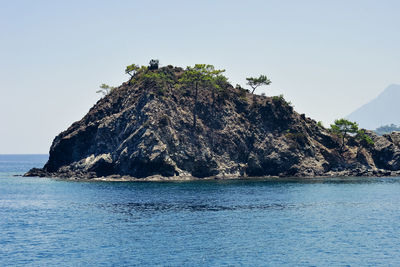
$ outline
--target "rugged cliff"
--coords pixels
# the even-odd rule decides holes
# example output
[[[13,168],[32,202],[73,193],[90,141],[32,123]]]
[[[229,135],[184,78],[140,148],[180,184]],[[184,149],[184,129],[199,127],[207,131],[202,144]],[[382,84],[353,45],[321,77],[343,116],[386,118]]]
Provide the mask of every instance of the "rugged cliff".
[[[43,169],[33,169],[25,175],[78,178],[108,177],[112,178],[129,177],[144,178],[149,176],[182,178],[193,177],[222,177],[293,176],[302,177],[344,175],[396,175],[400,169],[400,134],[394,134],[381,137],[370,132],[366,133],[375,141],[374,145],[370,145],[353,137],[348,138],[345,146],[341,148],[340,139],[328,130],[320,126],[313,120],[295,112],[290,104],[281,97],[270,97],[253,95],[240,88],[235,88],[225,81],[217,87],[206,84],[198,87],[197,102],[193,85],[182,84],[179,80],[186,71],[181,68],[169,66],[154,70],[141,70],[129,81],[116,88],[97,102],[84,118],[75,123],[55,138],[50,149],[50,157]],[[196,113],[196,126],[193,128],[194,112]]]

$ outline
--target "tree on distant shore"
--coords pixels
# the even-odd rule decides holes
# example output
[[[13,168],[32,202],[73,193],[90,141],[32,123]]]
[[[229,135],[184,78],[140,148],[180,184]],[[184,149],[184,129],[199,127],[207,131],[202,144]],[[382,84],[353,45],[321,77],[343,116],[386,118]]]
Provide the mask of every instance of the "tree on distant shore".
[[[394,125],[396,124],[393,124],[389,125],[385,125],[375,129],[374,132],[378,134],[378,135],[389,134],[395,131],[400,131],[400,126]]]
[[[113,90],[116,88],[114,87],[113,87],[103,83],[104,84],[102,84],[98,87],[100,87],[100,90],[96,91],[96,93],[100,93],[104,95],[103,96],[107,95],[108,94]]]
[[[198,92],[199,88],[208,85],[212,86],[213,88],[217,86],[218,81],[221,80],[220,74],[226,70],[216,70],[213,65],[197,64],[193,67],[188,66],[179,81],[180,82],[189,86],[194,86],[194,97],[193,120],[193,129],[196,129],[197,114],[198,102]]]
[[[348,120],[341,118],[343,119],[339,119],[335,120],[334,124],[331,124],[331,131],[337,135],[342,138],[341,151],[343,148],[345,143],[345,139],[350,135],[348,134],[354,134],[358,133],[358,125],[356,122],[352,122]]]
[[[272,82],[264,75],[261,75],[257,78],[254,77],[250,77],[246,78],[247,82],[247,84],[251,86],[253,90],[252,91],[251,93],[254,94],[255,89],[260,86],[267,85],[268,85]]]

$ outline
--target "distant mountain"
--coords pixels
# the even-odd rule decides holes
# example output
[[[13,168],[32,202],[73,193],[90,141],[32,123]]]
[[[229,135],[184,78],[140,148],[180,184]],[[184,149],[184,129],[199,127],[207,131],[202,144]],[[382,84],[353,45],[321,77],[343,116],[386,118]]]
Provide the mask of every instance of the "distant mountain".
[[[356,110],[346,117],[349,120],[358,122],[360,127],[372,130],[384,125],[389,125],[393,124],[400,125],[400,85],[393,84],[388,87],[379,95],[368,103],[362,106]]]

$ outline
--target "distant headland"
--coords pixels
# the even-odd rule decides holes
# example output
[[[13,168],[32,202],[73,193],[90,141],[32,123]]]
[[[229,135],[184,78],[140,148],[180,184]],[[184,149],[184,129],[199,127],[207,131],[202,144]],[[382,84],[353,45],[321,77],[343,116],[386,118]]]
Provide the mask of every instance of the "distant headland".
[[[76,122],[55,138],[50,149],[49,160],[42,169],[31,169],[25,176],[53,177],[79,179],[130,180],[166,180],[221,179],[264,177],[387,176],[400,175],[400,133],[379,136],[373,132],[359,129],[357,125],[344,119],[338,120],[328,129],[318,122],[294,111],[292,105],[281,96],[254,95],[257,86],[269,85],[271,81],[264,75],[246,78],[251,90],[245,89],[239,85],[232,86],[223,74],[224,70],[217,70],[212,65],[198,64],[192,67],[183,68],[171,66],[159,67],[158,60],[152,60],[148,66],[128,65],[125,71],[131,78],[117,88],[102,84],[100,92],[105,94],[81,120]]]

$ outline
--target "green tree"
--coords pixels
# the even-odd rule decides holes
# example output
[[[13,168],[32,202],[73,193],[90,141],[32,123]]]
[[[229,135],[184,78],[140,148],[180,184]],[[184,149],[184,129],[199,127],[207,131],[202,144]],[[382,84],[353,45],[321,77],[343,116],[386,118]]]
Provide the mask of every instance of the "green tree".
[[[221,73],[226,70],[216,70],[213,65],[197,64],[193,67],[188,66],[179,81],[180,82],[186,85],[194,87],[194,98],[193,121],[193,128],[196,129],[197,114],[198,104],[198,92],[200,87],[204,87],[208,85],[213,87],[213,91],[222,82]]]
[[[208,73],[209,79],[210,80],[206,81],[205,86],[206,86],[212,90],[212,114],[214,115],[215,110],[216,96],[219,92],[222,93],[226,93],[226,88],[228,84],[228,79],[223,75],[221,74],[226,71],[224,70],[216,70],[213,65],[208,65]]]
[[[156,71],[150,71],[141,73],[139,79],[147,86],[151,86],[157,88],[159,92],[163,91],[165,87],[169,87],[170,91],[175,83],[174,74],[170,72],[169,72],[164,68],[165,69],[160,69]]]
[[[271,81],[265,75],[261,75],[257,78],[251,77],[246,78],[247,82],[248,85],[252,87],[252,89],[253,89],[251,93],[254,94],[255,89],[260,86],[267,85],[271,84]]]
[[[107,95],[108,94],[113,90],[116,88],[114,87],[113,87],[103,83],[104,84],[102,84],[98,87],[100,87],[100,90],[96,91],[96,93],[100,93],[104,95],[103,96]]]
[[[374,145],[374,142],[371,137],[367,135],[365,130],[363,129],[359,129],[357,133],[356,138],[361,141],[365,144],[369,146]]]
[[[356,134],[360,131],[358,129],[358,125],[356,122],[352,122],[348,120],[341,118],[343,119],[339,119],[335,120],[334,124],[331,124],[331,128],[332,132],[342,138],[341,150],[343,149],[345,142],[345,138],[347,138],[349,134]]]
[[[125,70],[125,73],[130,75],[132,77],[139,71],[140,67],[138,65],[132,64],[130,65],[128,65]]]

